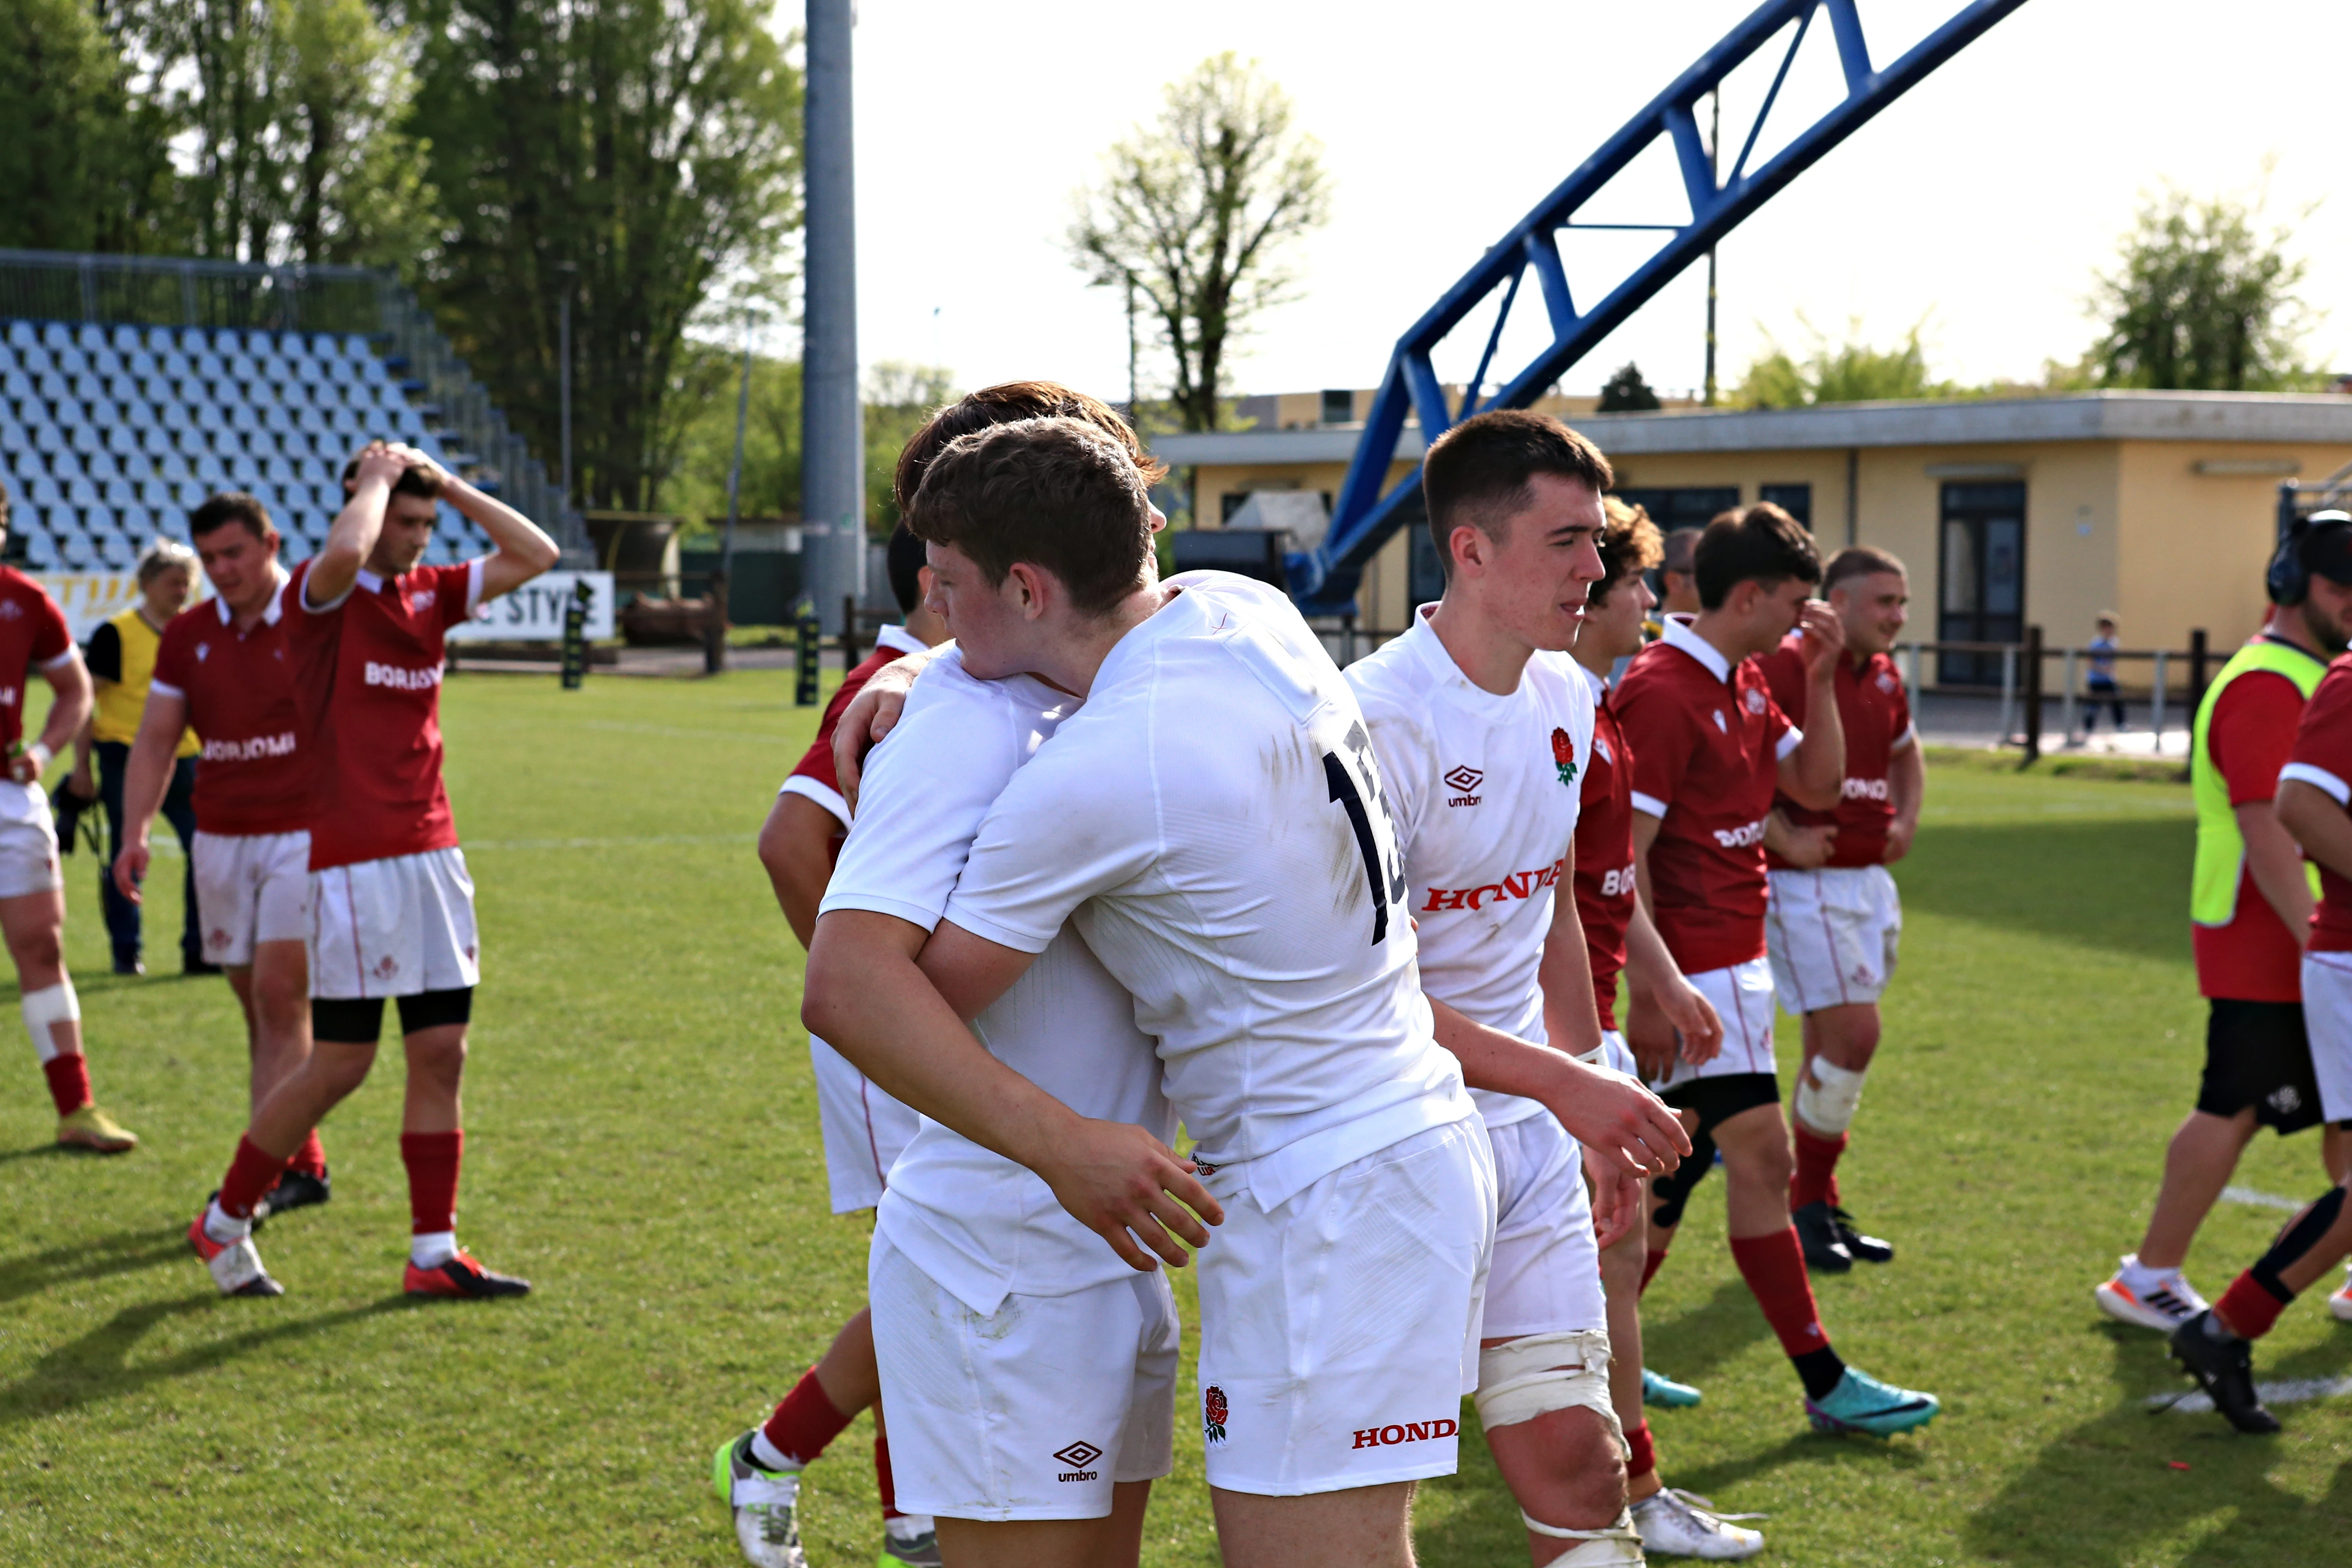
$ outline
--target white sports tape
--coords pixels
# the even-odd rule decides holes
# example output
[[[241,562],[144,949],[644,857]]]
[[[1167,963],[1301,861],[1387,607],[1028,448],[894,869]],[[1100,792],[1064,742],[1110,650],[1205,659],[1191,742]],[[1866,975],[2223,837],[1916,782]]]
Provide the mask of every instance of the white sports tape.
[[[1645,1563],[1639,1535],[1631,1523],[1630,1511],[1622,1512],[1610,1527],[1592,1531],[1570,1530],[1543,1524],[1523,1511],[1523,1522],[1531,1532],[1553,1539],[1572,1540],[1582,1543],[1552,1559],[1549,1568],[1637,1568]]]
[[[1795,1114],[1810,1130],[1833,1136],[1846,1132],[1856,1114],[1866,1070],[1847,1069],[1818,1055],[1811,1059],[1809,1070],[1801,1073],[1794,1100]]]
[[[1610,1396],[1607,1375],[1611,1359],[1610,1341],[1605,1329],[1520,1336],[1480,1351],[1480,1382],[1473,1399],[1483,1425],[1488,1428],[1522,1423],[1556,1410],[1582,1406],[1600,1414],[1621,1447],[1624,1438]]]
[[[78,1022],[80,1017],[77,994],[68,979],[55,985],[22,995],[21,1013],[39,1060],[45,1064],[60,1054],[49,1026],[63,1022]]]

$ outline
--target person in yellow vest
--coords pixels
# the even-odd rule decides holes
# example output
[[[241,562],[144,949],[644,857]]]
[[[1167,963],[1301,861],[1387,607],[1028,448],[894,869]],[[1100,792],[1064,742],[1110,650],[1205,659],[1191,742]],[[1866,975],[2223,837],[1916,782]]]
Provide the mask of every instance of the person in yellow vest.
[[[2095,1293],[2100,1308],[2119,1321],[2171,1333],[2209,1307],[2180,1270],[2189,1244],[2260,1125],[2284,1135],[2323,1123],[2324,1112],[2305,1016],[2301,963],[2317,896],[2317,875],[2273,809],[2282,769],[2289,760],[2305,706],[2352,629],[2352,552],[2340,530],[2296,532],[2282,543],[2266,578],[2273,608],[2262,629],[2225,664],[2199,703],[2192,733],[2191,784],[2198,821],[2189,910],[2200,989],[2209,1001],[2206,1059],[2197,1103],[2170,1142],[2159,1195],[2140,1246]],[[2341,1126],[2323,1131],[2322,1162],[2332,1182],[2345,1176],[2347,1141]]]
[[[70,785],[76,794],[101,800],[110,829],[107,858],[100,867],[101,900],[117,974],[143,974],[141,909],[119,893],[109,873],[122,847],[124,779],[131,743],[136,740],[163,630],[188,602],[195,586],[197,560],[189,547],[160,537],[141,556],[136,566],[141,599],[92,631],[83,654],[97,689],[93,714],[76,739],[75,768]],[[193,798],[198,737],[191,728],[182,738],[163,812],[187,851],[196,829]],[[191,868],[184,892],[182,946],[185,973],[213,973],[219,971],[205,960]]]

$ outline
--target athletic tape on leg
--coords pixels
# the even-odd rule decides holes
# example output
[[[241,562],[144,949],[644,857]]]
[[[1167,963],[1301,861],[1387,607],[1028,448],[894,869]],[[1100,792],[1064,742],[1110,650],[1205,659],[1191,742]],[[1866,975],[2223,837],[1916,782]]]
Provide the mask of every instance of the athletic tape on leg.
[[[53,986],[22,995],[20,1011],[38,1059],[45,1064],[61,1055],[51,1031],[52,1024],[79,1021],[79,998],[68,978]]]
[[[1523,1522],[1531,1532],[1552,1539],[1570,1540],[1582,1543],[1552,1559],[1549,1568],[1638,1568],[1645,1563],[1638,1533],[1632,1525],[1630,1510],[1622,1513],[1610,1527],[1591,1531],[1570,1530],[1544,1524],[1522,1511]]]
[[[1603,1419],[1613,1439],[1623,1448],[1623,1434],[1610,1396],[1607,1375],[1611,1359],[1610,1342],[1605,1329],[1520,1336],[1480,1351],[1480,1381],[1473,1401],[1486,1428],[1518,1424],[1554,1411],[1579,1406],[1591,1409]]]
[[[1799,1079],[1792,1106],[1799,1120],[1811,1130],[1832,1138],[1847,1131],[1856,1113],[1867,1069],[1848,1069],[1817,1055]]]

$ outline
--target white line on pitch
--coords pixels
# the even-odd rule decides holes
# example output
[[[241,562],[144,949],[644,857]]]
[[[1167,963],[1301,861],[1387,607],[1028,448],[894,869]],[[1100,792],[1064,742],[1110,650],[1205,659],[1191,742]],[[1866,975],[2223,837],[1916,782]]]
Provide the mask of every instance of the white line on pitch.
[[[2352,1394],[2352,1376],[2291,1380],[2257,1384],[2255,1391],[2261,1403],[2270,1405],[2305,1402]],[[2150,1409],[2168,1409],[2176,1413],[2206,1414],[2215,1409],[2210,1396],[2200,1391],[2180,1395],[2158,1394],[2145,1401]]]
[[[2223,1199],[2246,1205],[2273,1208],[2291,1212],[2299,1211],[2306,1205],[2306,1200],[2286,1197],[2240,1185],[2228,1185],[2220,1194]]]

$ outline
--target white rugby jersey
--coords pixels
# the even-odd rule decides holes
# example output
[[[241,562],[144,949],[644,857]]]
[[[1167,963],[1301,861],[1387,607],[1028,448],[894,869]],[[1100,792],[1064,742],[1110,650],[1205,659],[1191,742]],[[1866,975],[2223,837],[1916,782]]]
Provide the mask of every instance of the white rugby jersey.
[[[952,648],[930,662],[910,692],[898,726],[869,759],[855,819],[820,909],[880,911],[931,931],[942,915],[990,804],[1079,701],[1025,676],[989,682],[969,677]],[[1060,1205],[1041,1178],[927,1117],[891,1170],[877,1216],[877,1230],[938,1284],[979,1313],[992,1314],[1008,1293],[1057,1296],[1130,1276],[1134,1270]],[[973,1024],[975,1034],[999,1059],[1086,1117],[1134,1123],[1172,1144],[1176,1132],[1152,1039],[1136,1027],[1134,1002],[1071,928],[1054,932],[1037,962]]]
[[[1224,573],[1193,573],[1171,580],[1181,592],[1112,648],[1085,704],[1012,780],[984,822],[946,918],[983,939],[1037,952],[1072,916],[1095,952],[1135,997],[1139,1026],[1159,1037],[1167,1093],[1199,1142],[1194,1156],[1207,1165],[1245,1164],[1252,1196],[1270,1209],[1339,1165],[1475,1113],[1453,1057],[1436,1045],[1417,971],[1403,878],[1379,770],[1353,693],[1296,610],[1278,591]]]
[[[1538,973],[1564,858],[1572,845],[1595,720],[1591,686],[1567,654],[1536,653],[1511,695],[1488,693],[1465,676],[1429,624],[1423,605],[1408,632],[1347,670],[1370,729],[1400,832],[1424,991],[1478,1023],[1537,1042],[1548,1041]],[[1474,1089],[1470,1092],[1489,1127],[1504,1126],[1543,1111],[1534,1100]]]

